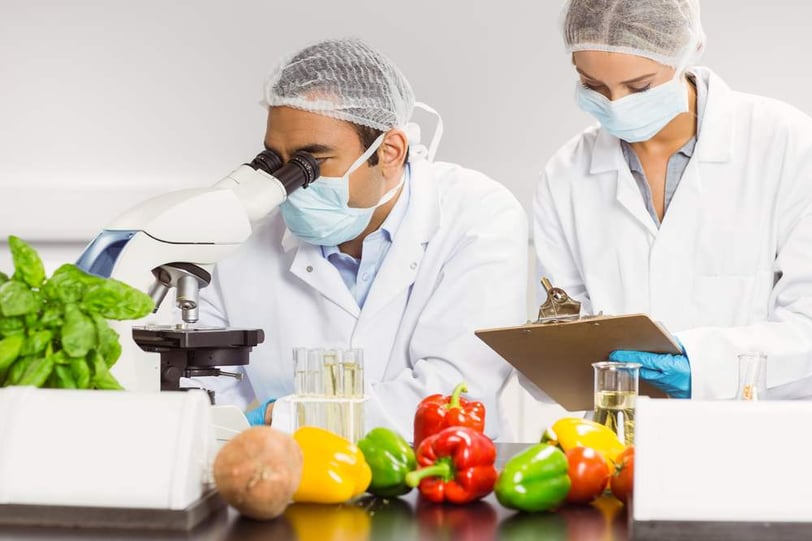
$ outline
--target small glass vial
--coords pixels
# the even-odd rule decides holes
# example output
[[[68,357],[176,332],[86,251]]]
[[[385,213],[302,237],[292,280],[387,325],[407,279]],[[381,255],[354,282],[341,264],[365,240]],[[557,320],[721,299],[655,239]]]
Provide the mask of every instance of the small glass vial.
[[[739,380],[738,391],[736,397],[739,400],[745,400],[752,401],[765,399],[766,395],[766,365],[767,357],[764,353],[758,352],[749,352],[738,355],[739,369]]]

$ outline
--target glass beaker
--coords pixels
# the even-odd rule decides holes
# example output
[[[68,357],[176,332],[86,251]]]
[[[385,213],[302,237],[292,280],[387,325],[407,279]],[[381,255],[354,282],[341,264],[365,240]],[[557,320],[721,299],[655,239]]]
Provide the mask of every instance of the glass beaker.
[[[638,393],[640,364],[636,363],[608,362],[598,362],[592,364],[594,372],[594,421],[605,425],[615,432],[621,441],[628,445],[633,445],[634,439],[634,412]]]
[[[764,353],[758,352],[748,352],[738,355],[739,369],[739,380],[738,391],[736,397],[739,400],[760,400],[765,398],[766,390],[766,365],[767,357]]]

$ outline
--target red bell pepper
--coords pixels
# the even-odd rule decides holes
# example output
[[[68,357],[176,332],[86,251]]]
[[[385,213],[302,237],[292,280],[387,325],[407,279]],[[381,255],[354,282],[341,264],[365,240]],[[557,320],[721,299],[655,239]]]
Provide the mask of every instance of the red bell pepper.
[[[413,487],[418,486],[422,495],[430,501],[439,503],[446,501],[459,504],[470,502],[481,498],[491,492],[498,476],[494,464],[496,457],[496,450],[492,441],[482,433],[467,427],[449,427],[436,434],[425,439],[418,448],[416,454],[419,469],[407,474],[406,483]]]
[[[414,446],[416,450],[424,439],[439,432],[447,427],[456,426],[463,426],[471,428],[479,432],[484,432],[485,418],[485,407],[481,402],[468,400],[460,396],[462,392],[467,392],[467,387],[465,383],[460,383],[449,397],[438,394],[431,395],[423,399],[417,407],[414,423]]]

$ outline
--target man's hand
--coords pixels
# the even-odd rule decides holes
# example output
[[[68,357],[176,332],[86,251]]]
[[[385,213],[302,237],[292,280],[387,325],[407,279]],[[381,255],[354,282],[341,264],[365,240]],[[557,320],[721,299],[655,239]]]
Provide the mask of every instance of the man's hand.
[[[268,425],[272,425],[272,417],[273,409],[275,402],[265,403],[264,424]]]
[[[252,426],[265,425],[270,425],[272,421],[273,406],[276,399],[269,399],[256,408],[253,409],[246,412],[246,417]]]

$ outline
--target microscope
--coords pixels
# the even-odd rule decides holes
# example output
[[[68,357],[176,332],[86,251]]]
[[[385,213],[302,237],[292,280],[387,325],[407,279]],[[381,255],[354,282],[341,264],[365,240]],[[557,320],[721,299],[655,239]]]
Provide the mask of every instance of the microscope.
[[[305,188],[319,176],[318,161],[307,152],[296,152],[284,166],[281,157],[266,149],[250,162],[239,167],[212,187],[171,192],[148,200],[127,211],[99,234],[87,247],[77,262],[77,266],[90,273],[119,280],[149,293],[155,303],[155,314],[133,326],[133,322],[110,322],[121,337],[122,353],[111,371],[125,389],[136,391],[182,390],[180,378],[206,376],[241,376],[218,368],[248,364],[248,352],[265,339],[262,329],[207,328],[197,325],[199,317],[199,291],[210,283],[213,265],[234,252],[252,233],[253,225],[284,201],[289,193],[301,187]],[[167,294],[175,289],[175,306],[165,306],[159,311]],[[176,321],[179,308],[181,321]],[[213,404],[213,392],[208,391]]]

